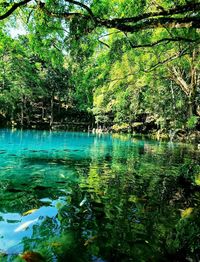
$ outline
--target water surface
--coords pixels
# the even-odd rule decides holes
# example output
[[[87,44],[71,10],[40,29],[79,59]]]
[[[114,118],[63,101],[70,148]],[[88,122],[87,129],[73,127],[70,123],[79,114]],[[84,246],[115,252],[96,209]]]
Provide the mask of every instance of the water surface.
[[[82,133],[75,133],[40,131],[14,131],[2,129],[0,133],[0,261],[24,261],[23,254],[28,251],[41,254],[40,258],[32,261],[101,261],[199,261],[200,257],[200,222],[199,218],[200,188],[200,153],[193,146],[134,139],[128,136],[110,135],[98,135]]]

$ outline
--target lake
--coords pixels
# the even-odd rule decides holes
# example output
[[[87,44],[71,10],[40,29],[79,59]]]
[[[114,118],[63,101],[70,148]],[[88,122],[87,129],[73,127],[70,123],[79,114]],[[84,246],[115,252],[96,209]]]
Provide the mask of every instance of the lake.
[[[99,135],[83,133],[38,131],[25,131],[0,129],[0,261],[71,261],[122,262],[131,261],[137,262],[148,261],[200,261],[200,151],[191,145],[142,140],[123,135]]]

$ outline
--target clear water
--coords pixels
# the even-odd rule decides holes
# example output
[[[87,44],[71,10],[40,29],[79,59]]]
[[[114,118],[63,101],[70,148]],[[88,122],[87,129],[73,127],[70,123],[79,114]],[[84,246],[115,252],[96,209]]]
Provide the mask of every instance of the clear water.
[[[145,140],[137,140],[128,136],[110,135],[97,135],[82,133],[75,133],[40,131],[14,131],[2,129],[0,133],[0,261],[99,261],[199,261],[200,257],[200,223],[199,219],[200,189],[200,153],[195,147],[182,144],[163,143]],[[31,252],[29,259],[24,256],[27,251]]]

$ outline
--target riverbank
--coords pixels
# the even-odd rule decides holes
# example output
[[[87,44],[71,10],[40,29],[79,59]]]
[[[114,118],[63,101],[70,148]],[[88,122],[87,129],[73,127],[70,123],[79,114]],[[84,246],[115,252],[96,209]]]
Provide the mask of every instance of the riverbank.
[[[151,130],[148,132],[141,133],[139,132],[128,130],[129,129],[124,130],[120,130],[116,131],[115,129],[109,128],[93,128],[90,132],[98,134],[112,133],[123,134],[129,134],[133,136],[137,136],[144,137],[160,141],[178,142],[195,143],[199,144],[200,142],[200,131],[197,130],[189,131],[182,129],[173,129],[167,130],[165,129]]]
[[[196,143],[200,143],[200,131],[196,130],[192,131],[188,131],[180,129],[177,129],[173,130],[169,130],[168,132],[160,130],[156,131],[158,132],[153,132],[148,135],[154,139],[161,140],[167,140],[171,142],[183,142]]]
[[[200,144],[200,130],[172,129],[149,129],[142,130],[140,124],[136,125],[132,128],[125,124],[119,128],[115,128],[118,126],[114,125],[110,127],[95,127],[94,123],[88,122],[73,121],[65,122],[53,122],[51,126],[50,126],[49,122],[39,122],[39,120],[36,124],[22,127],[14,123],[9,123],[5,125],[1,125],[1,128],[21,129],[40,130],[64,131],[86,132],[96,134],[129,134],[132,136],[143,137],[160,141],[178,142],[191,143]]]

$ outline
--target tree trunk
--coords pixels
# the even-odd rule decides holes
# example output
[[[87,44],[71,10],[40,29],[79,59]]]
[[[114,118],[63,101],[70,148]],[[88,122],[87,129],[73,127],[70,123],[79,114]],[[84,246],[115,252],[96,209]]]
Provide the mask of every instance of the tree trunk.
[[[170,74],[170,79],[176,83],[182,90],[185,94],[188,102],[187,103],[187,117],[189,118],[193,116],[194,115],[198,115],[197,112],[197,104],[196,100],[197,96],[197,85],[198,87],[200,81],[197,66],[197,62],[199,55],[199,50],[195,48],[192,53],[191,57],[190,58],[190,69],[187,74],[190,78],[185,77],[183,72],[184,72],[182,68],[180,67],[173,66],[169,68]]]
[[[21,115],[20,122],[22,128],[24,124],[24,100],[22,97],[21,106]]]
[[[195,116],[199,115],[197,113],[196,95],[196,87],[192,90],[194,91],[188,98],[188,116],[189,118],[194,115]]]
[[[54,95],[52,95],[50,105],[50,129],[52,129],[53,122],[54,120],[54,116],[53,112],[54,108]]]
[[[188,107],[188,118],[192,117],[193,115],[193,104],[191,100],[189,98]]]

